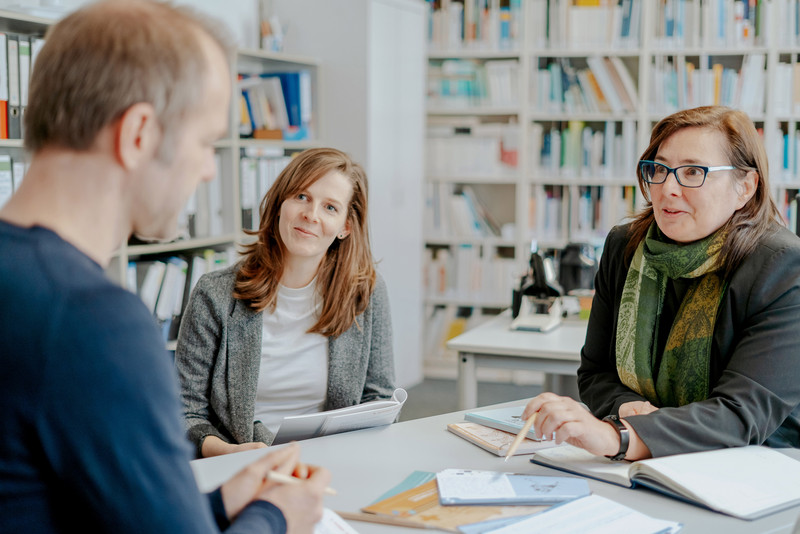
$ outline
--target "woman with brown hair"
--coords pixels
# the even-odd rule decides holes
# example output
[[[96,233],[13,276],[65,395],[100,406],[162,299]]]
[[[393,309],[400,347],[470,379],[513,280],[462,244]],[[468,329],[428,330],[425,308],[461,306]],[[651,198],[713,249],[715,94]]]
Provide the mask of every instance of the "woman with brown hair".
[[[232,267],[202,276],[192,293],[181,324],[176,355],[188,434],[197,448],[198,456],[211,456],[271,445],[283,417],[339,408],[391,396],[395,386],[390,313],[386,285],[376,273],[370,249],[367,221],[367,179],[362,167],[340,151],[330,148],[308,149],[294,158],[262,199],[257,240],[246,247],[243,260]]]
[[[523,416],[537,414],[536,431],[619,461],[752,444],[798,448],[800,441],[800,239],[781,225],[779,212],[770,196],[766,152],[750,118],[742,112],[715,105],[681,111],[663,119],[653,129],[650,143],[637,167],[638,182],[647,204],[631,223],[614,228],[607,238],[596,280],[596,290],[578,374],[579,393],[591,412],[575,401],[546,392],[529,401]]]

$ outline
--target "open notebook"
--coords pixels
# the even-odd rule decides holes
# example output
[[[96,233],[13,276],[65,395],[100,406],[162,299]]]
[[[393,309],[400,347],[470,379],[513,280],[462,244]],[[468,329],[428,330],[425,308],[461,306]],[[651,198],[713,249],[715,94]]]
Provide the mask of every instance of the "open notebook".
[[[773,449],[759,446],[751,446],[683,454],[631,462],[613,462],[603,457],[595,456],[582,449],[566,445],[535,452],[531,462],[629,487],[639,484],[679,499],[703,506],[722,513],[743,519],[753,519],[800,504],[800,462]]]

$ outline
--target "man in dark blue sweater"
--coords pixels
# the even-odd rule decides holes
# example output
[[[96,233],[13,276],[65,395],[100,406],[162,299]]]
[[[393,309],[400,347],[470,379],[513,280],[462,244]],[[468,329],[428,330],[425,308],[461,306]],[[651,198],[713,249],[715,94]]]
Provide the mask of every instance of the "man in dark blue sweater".
[[[199,181],[214,178],[213,142],[227,131],[231,84],[225,44],[200,17],[162,4],[130,0],[94,4],[67,17],[50,30],[33,72],[25,121],[25,146],[33,155],[24,183],[0,213],[0,418],[3,430],[0,452],[0,530],[11,532],[144,532],[148,533],[259,532],[310,531],[322,512],[321,498],[331,475],[324,469],[310,467],[308,478],[293,486],[265,482],[269,469],[289,474],[302,472],[297,445],[269,454],[207,497],[199,493],[189,465],[192,450],[184,434],[175,372],[150,314],[138,298],[109,281],[104,274],[116,248],[132,234],[165,239],[175,231],[176,217]]]

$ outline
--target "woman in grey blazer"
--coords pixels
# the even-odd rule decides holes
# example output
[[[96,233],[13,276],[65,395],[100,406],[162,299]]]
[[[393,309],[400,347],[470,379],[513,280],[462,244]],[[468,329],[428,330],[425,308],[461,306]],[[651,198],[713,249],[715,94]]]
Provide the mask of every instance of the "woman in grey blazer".
[[[258,230],[251,232],[258,240],[245,247],[244,259],[233,267],[203,275],[193,290],[182,321],[176,353],[187,430],[200,458],[270,445],[282,417],[338,408],[392,396],[394,385],[391,321],[386,286],[373,267],[367,224],[367,181],[363,168],[337,149],[307,149],[292,160],[266,194],[260,206],[261,218]]]

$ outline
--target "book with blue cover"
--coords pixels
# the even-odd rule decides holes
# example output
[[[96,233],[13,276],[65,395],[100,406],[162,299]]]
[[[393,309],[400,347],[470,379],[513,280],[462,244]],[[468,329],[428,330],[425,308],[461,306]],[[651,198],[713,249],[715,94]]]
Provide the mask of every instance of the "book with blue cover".
[[[556,476],[544,476],[464,469],[447,469],[436,474],[440,505],[516,505],[557,504],[590,495],[588,483],[584,478]]]

